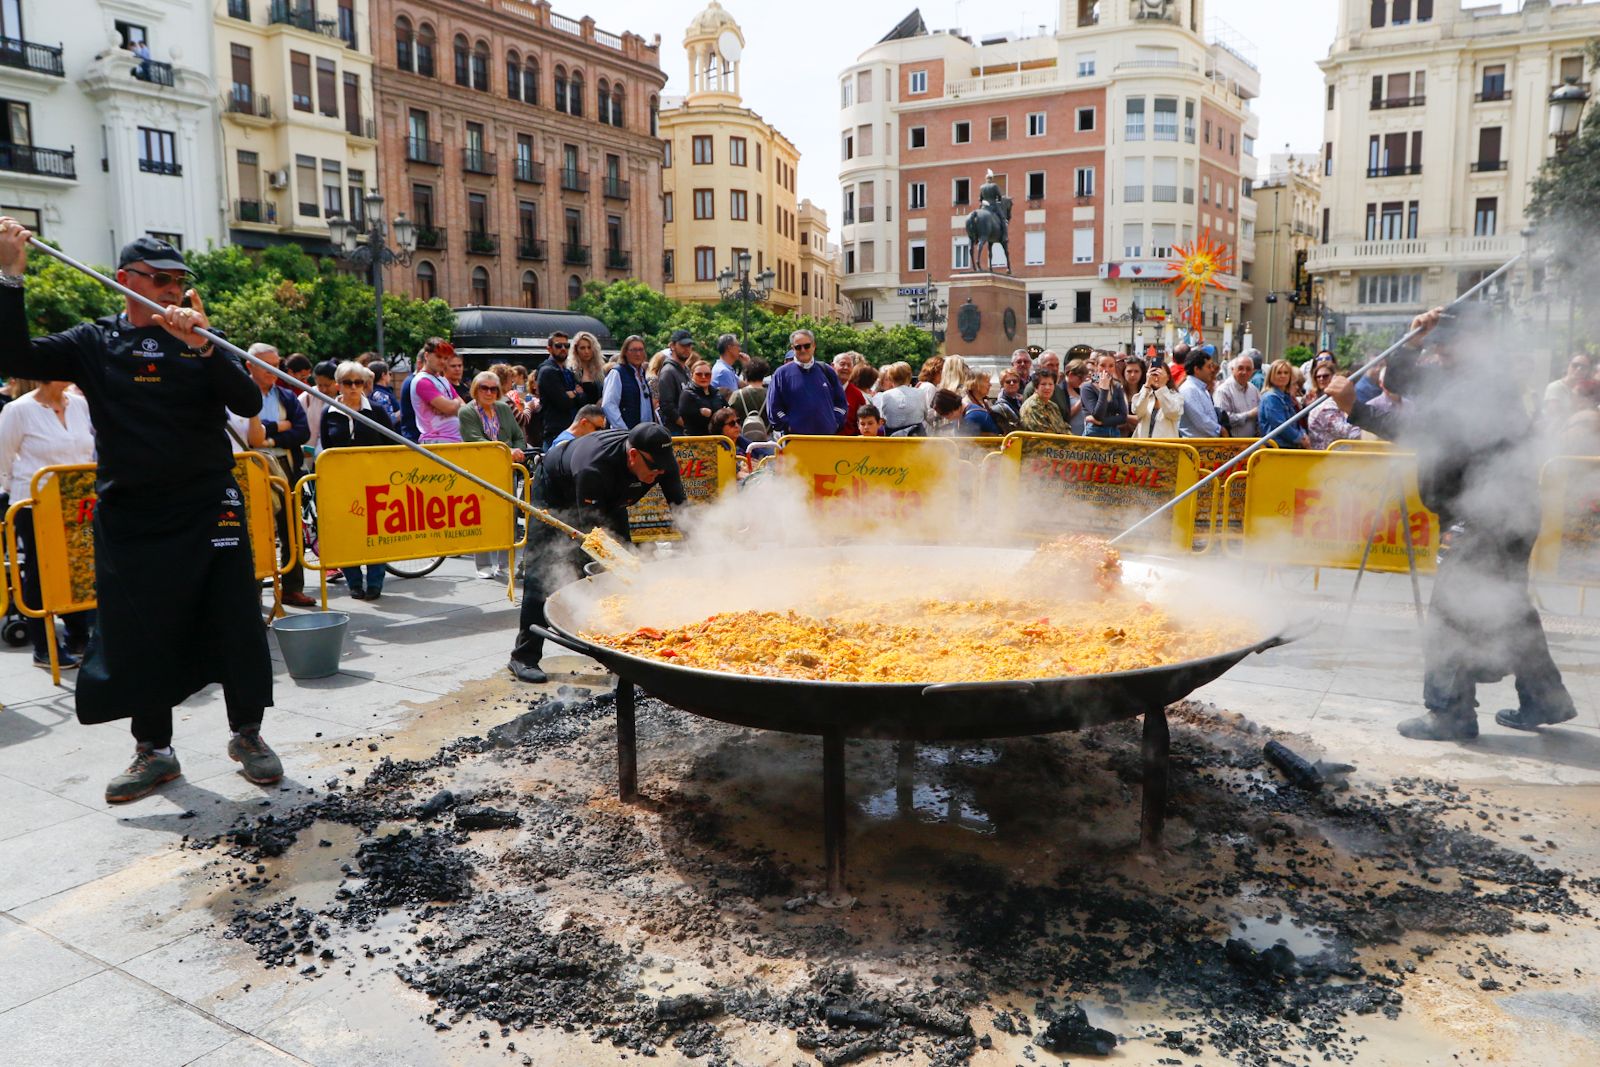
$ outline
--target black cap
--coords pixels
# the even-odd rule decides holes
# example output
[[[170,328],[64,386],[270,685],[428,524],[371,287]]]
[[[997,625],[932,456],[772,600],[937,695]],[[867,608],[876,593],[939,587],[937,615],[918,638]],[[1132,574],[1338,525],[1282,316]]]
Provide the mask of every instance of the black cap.
[[[674,344],[683,343],[693,343],[694,338],[692,333],[686,329],[679,328],[673,331],[670,338],[670,343]]]
[[[675,462],[671,433],[661,424],[653,422],[645,422],[633,427],[628,434],[628,445],[644,454],[654,468],[659,472],[670,470]]]
[[[139,237],[122,248],[118,261],[119,270],[133,263],[143,263],[159,270],[189,272],[188,268],[179,250],[167,242],[147,235]]]

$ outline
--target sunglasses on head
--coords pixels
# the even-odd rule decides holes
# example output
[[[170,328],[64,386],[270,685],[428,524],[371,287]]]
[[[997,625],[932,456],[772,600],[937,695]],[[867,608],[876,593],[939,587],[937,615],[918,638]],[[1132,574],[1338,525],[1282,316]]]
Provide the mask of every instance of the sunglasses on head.
[[[137,274],[151,279],[157,287],[165,287],[175,283],[186,281],[190,276],[184,272],[156,271],[144,271],[129,267],[124,269],[130,273]]]

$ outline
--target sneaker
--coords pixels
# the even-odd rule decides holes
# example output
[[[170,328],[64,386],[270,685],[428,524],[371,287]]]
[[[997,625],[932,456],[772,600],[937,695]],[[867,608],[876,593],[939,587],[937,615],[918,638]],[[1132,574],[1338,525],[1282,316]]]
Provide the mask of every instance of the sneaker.
[[[1454,740],[1470,740],[1478,737],[1479,731],[1476,713],[1470,711],[1464,714],[1429,711],[1423,715],[1402,721],[1396,728],[1401,735],[1411,739],[1443,741]]]
[[[513,659],[508,662],[508,669],[519,681],[536,684],[547,682],[548,675],[535,665],[529,665]]]
[[[1575,718],[1577,713],[1574,707],[1570,706],[1562,710],[1520,708],[1499,710],[1495,715],[1495,721],[1500,725],[1514,729],[1530,731],[1537,730],[1540,726],[1557,724]]]
[[[496,577],[495,570],[491,567],[479,567],[476,571],[476,576],[480,579],[491,580]]]
[[[80,665],[80,659],[69,651],[63,649],[58,651],[58,668],[63,671],[77,669]],[[51,667],[48,655],[42,656],[35,654],[32,659],[33,666],[49,671]]]
[[[152,746],[142,743],[137,746],[134,760],[124,772],[111,780],[105,789],[105,798],[108,803],[121,803],[133,801],[148,795],[161,785],[181,776],[181,767],[175,754],[162,755],[155,752]]]
[[[227,751],[231,759],[242,764],[244,776],[253,783],[260,785],[274,784],[282,778],[283,772],[280,759],[257,732],[252,731],[233,735],[229,742]]]

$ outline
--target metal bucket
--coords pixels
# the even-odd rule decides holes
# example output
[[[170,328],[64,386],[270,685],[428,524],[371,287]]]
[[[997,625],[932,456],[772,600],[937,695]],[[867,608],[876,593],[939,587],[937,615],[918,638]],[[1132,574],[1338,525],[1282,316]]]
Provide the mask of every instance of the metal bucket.
[[[328,677],[338,672],[343,643],[350,617],[346,612],[328,611],[287,616],[273,621],[271,627],[277,636],[279,647],[290,675],[296,680]]]

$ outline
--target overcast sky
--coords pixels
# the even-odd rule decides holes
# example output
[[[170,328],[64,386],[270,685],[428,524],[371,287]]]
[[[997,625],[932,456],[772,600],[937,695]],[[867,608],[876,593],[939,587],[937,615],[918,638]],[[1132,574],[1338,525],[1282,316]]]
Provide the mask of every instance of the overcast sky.
[[[721,0],[742,28],[747,42],[741,66],[744,103],[774,125],[801,149],[798,194],[826,208],[836,232],[839,218],[837,74],[919,5],[930,28],[957,27],[980,37],[1006,31],[1054,32],[1059,4],[1054,0],[865,0]],[[1316,150],[1322,139],[1322,77],[1314,62],[1328,51],[1336,22],[1337,0],[1296,0],[1286,3],[1263,0],[1209,0],[1208,18],[1228,22],[1236,35],[1249,43],[1262,76],[1262,94],[1253,107],[1262,119],[1258,150],[1262,162],[1288,142],[1297,150]],[[705,0],[586,0],[556,0],[556,10],[572,17],[593,14],[602,30],[662,35],[662,65],[669,76],[667,94],[684,93],[687,63],[681,45],[684,28],[705,7]]]

